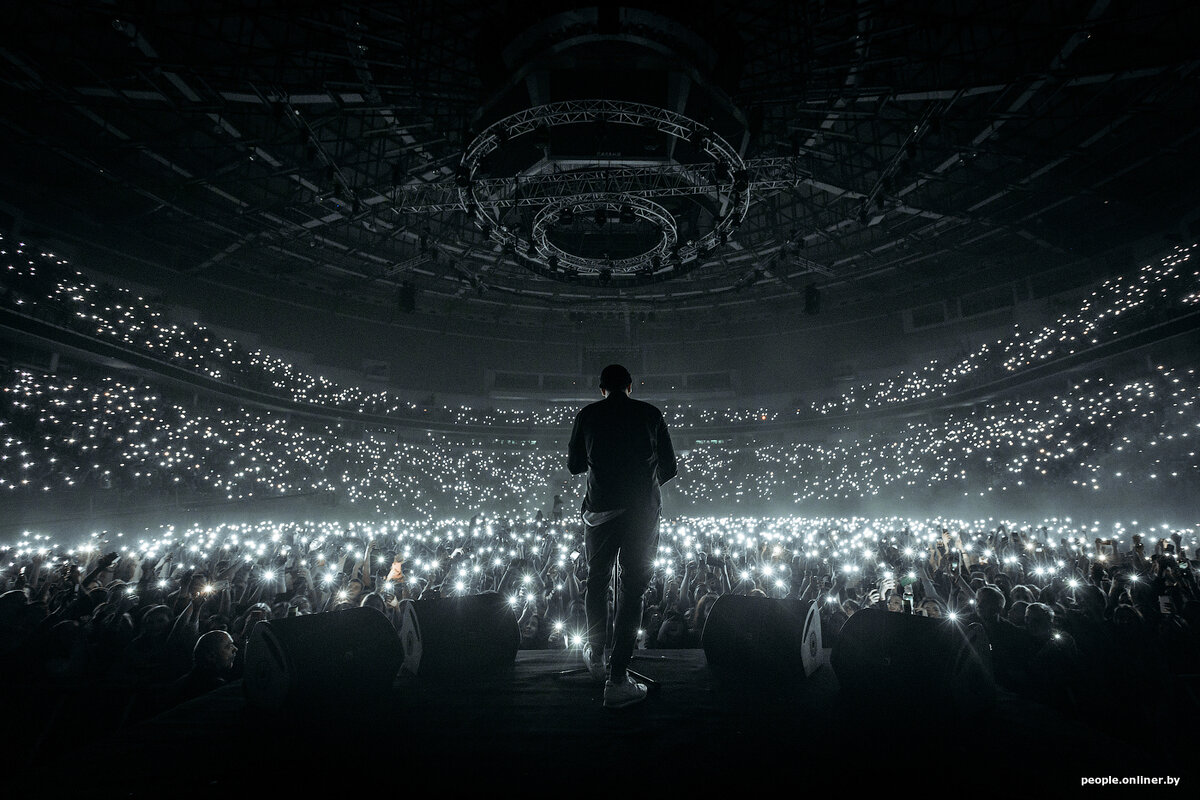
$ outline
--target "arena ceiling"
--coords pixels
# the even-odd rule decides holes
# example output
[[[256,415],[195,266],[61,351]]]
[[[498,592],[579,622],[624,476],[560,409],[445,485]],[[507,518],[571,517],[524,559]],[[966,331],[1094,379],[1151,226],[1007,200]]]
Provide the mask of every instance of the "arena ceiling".
[[[760,315],[816,310],[810,285],[843,303],[877,304],[999,285],[1052,271],[1081,279],[1102,256],[1134,240],[1194,233],[1200,160],[1195,2],[893,0],[602,5],[559,2],[71,2],[28,3],[9,14],[0,60],[3,99],[2,208],[17,225],[120,254],[152,285],[204,280],[266,294],[292,289],[427,312],[487,305],[510,315],[615,307]]]

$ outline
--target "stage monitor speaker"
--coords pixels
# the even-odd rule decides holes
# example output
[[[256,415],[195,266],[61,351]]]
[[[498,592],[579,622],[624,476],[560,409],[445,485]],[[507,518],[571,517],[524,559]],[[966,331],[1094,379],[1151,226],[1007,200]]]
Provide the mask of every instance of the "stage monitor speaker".
[[[477,677],[498,674],[513,666],[520,643],[520,633],[514,611],[501,595],[493,591],[475,595],[401,602],[400,638],[404,651],[403,671],[423,679],[437,680],[446,678]]]
[[[243,684],[247,700],[256,707],[272,710],[314,705],[332,709],[358,699],[381,696],[389,690],[401,666],[403,652],[395,629],[383,613],[373,608],[362,607],[343,611],[306,615],[259,622],[254,626],[245,653]]]
[[[770,677],[809,676],[823,663],[820,618],[817,603],[727,594],[720,597],[712,606],[703,629],[702,644],[708,664],[720,673]]]
[[[853,705],[874,712],[907,713],[961,719],[972,713],[992,709],[995,701],[995,685],[984,663],[972,646],[962,624],[954,621],[865,608],[853,614],[843,626],[831,654],[831,665],[839,682],[843,699]]]

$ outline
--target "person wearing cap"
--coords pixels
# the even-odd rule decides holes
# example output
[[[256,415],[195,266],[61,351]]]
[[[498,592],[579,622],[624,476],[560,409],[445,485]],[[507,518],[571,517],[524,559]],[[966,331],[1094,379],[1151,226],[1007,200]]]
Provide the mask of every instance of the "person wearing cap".
[[[582,504],[588,572],[585,602],[587,625],[584,661],[594,680],[605,680],[604,705],[611,708],[627,706],[645,699],[646,685],[634,681],[627,672],[642,614],[641,599],[649,584],[658,542],[657,525],[661,509],[661,486],[677,475],[676,457],[662,413],[656,406],[631,398],[632,378],[627,368],[616,364],[605,367],[600,376],[601,400],[587,405],[576,415],[568,447],[568,467],[571,474],[587,473],[587,490]],[[618,610],[613,625],[612,655],[606,674],[603,656],[605,632],[607,628],[607,589],[614,563],[619,563],[622,575]]]

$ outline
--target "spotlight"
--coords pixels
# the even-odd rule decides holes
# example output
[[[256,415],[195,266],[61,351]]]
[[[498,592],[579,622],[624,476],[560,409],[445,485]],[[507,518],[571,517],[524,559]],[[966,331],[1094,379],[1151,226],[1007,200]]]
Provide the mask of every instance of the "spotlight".
[[[465,164],[460,164],[457,168],[455,174],[455,184],[461,188],[467,188],[471,183],[471,172],[469,167]]]
[[[605,224],[608,218],[608,214],[607,209],[601,207],[596,209],[594,215],[594,221],[597,226],[601,226]]]
[[[565,226],[573,225],[574,221],[574,216],[573,209],[569,207],[562,208],[558,215],[558,223]]]
[[[619,213],[619,222],[626,225],[634,223],[636,218],[632,208],[626,206],[622,206]]]
[[[397,297],[397,304],[400,311],[404,313],[414,313],[415,309],[417,293],[416,286],[410,281],[406,280],[401,283]]]
[[[805,287],[804,306],[805,314],[814,315],[819,314],[821,299],[819,290],[815,284],[811,283]]]

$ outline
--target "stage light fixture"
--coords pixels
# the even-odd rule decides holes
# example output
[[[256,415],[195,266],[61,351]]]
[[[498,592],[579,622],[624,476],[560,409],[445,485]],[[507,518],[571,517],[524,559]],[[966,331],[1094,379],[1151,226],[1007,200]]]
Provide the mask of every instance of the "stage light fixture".
[[[816,315],[819,313],[821,301],[820,291],[814,283],[810,283],[805,287],[804,308],[805,313],[809,315]]]

